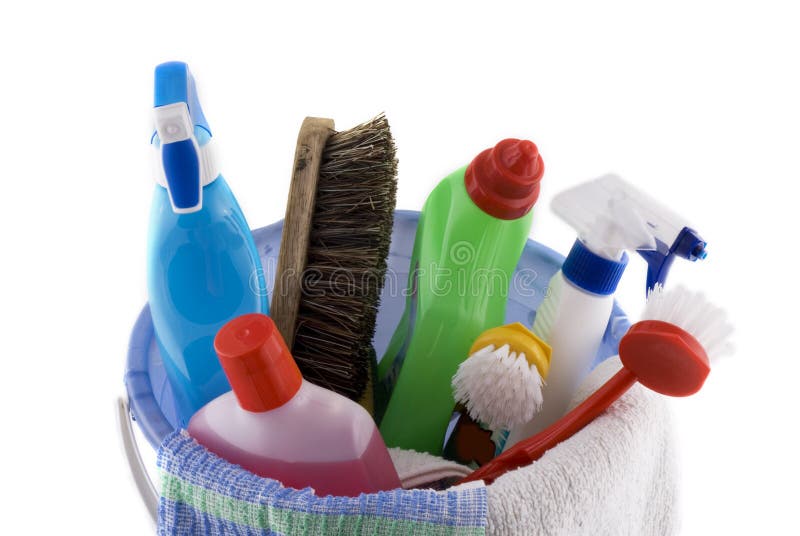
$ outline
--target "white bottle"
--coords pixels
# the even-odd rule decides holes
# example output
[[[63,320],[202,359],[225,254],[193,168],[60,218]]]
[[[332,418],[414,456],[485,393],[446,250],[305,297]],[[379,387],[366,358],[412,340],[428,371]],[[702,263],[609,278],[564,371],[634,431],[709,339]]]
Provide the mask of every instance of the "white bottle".
[[[532,331],[551,346],[552,352],[550,372],[542,391],[543,399],[542,409],[532,420],[510,431],[504,448],[508,449],[516,443],[539,432],[563,416],[577,388],[589,372],[603,338],[613,306],[615,290],[629,259],[624,250],[656,250],[656,244],[652,232],[629,198],[599,197],[589,188],[585,186],[561,193],[553,201],[553,209],[578,230],[579,236],[559,272],[549,282],[549,292],[538,309]]]

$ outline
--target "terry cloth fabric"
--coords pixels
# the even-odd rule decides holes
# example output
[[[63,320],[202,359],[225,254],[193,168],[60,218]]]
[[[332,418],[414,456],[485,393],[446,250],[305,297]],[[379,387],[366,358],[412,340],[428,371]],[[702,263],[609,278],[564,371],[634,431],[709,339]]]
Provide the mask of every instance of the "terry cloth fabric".
[[[471,473],[472,469],[466,466],[426,453],[390,447],[389,452],[402,484],[405,489],[436,486],[440,483],[445,484],[460,480]]]
[[[162,492],[159,509],[159,535],[326,535],[330,534],[413,535],[482,535],[499,536],[614,535],[659,536],[677,533],[676,499],[678,476],[670,415],[664,398],[637,384],[610,409],[569,440],[548,451],[538,462],[502,476],[492,486],[436,492],[429,490],[399,490],[355,498],[317,497],[308,489],[300,491],[284,488],[274,480],[262,479],[209,453],[183,432],[169,436],[159,451]],[[457,465],[426,454],[390,449],[405,488],[465,471]],[[620,368],[618,357],[600,364],[581,386],[572,405],[577,405]]]
[[[661,536],[677,533],[676,495],[678,480],[671,421],[665,398],[637,384],[607,411],[569,440],[548,451],[540,460],[529,466],[506,474],[487,487],[489,516],[486,533],[495,536],[542,535],[554,536],[609,535]],[[573,407],[594,391],[622,366],[616,356],[599,365],[583,384],[572,403]]]
[[[212,454],[182,431],[171,434],[159,449],[158,464],[161,477],[161,494],[158,517],[158,535],[248,535],[325,536],[330,535],[477,536],[485,534],[487,512],[486,488],[482,486],[466,486],[445,491],[419,490],[400,490],[362,495],[356,498],[338,497],[317,497],[310,488],[298,490],[283,487],[278,481],[261,478]]]

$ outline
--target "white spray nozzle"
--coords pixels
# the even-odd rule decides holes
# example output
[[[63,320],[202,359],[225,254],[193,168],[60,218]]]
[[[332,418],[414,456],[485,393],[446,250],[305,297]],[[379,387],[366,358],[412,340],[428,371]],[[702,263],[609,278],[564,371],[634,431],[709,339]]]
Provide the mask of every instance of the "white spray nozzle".
[[[194,126],[186,103],[182,102],[172,104],[154,108],[155,127],[162,144],[173,143],[194,138]]]
[[[605,240],[620,249],[643,250],[656,249],[652,239],[660,241],[668,246],[673,244],[687,224],[685,220],[651,197],[625,181],[617,175],[609,174],[561,192],[553,199],[552,206],[554,212],[576,229],[583,239],[593,238],[602,244],[601,232],[595,228],[600,221],[602,226],[607,219],[614,220],[618,235]],[[643,239],[645,234],[650,235],[650,239]]]
[[[655,199],[613,174],[609,174],[566,190],[556,195],[551,206],[555,213],[574,228],[585,245],[595,254],[614,260],[619,260],[624,250],[637,250],[647,261],[649,266],[648,279],[648,289],[658,282],[664,283],[673,256],[679,256],[693,261],[705,257],[705,242],[688,225],[685,220]]]
[[[616,261],[620,260],[624,250],[656,250],[656,244],[652,233],[644,220],[634,207],[627,203],[613,199],[608,202],[606,212],[597,215],[593,223],[579,235],[589,249],[596,254]]]

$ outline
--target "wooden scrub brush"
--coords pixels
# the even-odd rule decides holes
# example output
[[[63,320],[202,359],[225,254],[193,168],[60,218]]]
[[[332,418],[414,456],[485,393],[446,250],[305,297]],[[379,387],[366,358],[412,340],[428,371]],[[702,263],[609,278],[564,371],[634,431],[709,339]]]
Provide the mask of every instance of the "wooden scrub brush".
[[[271,315],[288,345],[304,377],[309,381],[355,400],[365,395],[374,365],[373,337],[392,231],[397,188],[395,146],[386,118],[382,115],[346,131],[335,132],[333,120],[308,117],[303,122],[298,137],[271,307]],[[370,409],[371,389],[362,403]]]

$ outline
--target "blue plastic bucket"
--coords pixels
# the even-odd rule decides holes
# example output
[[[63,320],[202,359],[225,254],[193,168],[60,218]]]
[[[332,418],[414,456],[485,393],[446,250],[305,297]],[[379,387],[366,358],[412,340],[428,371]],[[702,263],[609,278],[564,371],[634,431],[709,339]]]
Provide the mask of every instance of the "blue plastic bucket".
[[[166,377],[163,364],[155,342],[149,307],[145,305],[134,327],[131,337],[124,380],[128,396],[131,414],[152,446],[156,449],[168,435],[177,428],[176,410],[171,389]],[[376,332],[373,342],[377,355],[382,355],[403,313],[410,261],[419,213],[415,211],[396,211],[389,257],[386,283],[382,293]],[[505,322],[520,322],[529,326],[533,324],[536,309],[544,297],[550,279],[560,267],[564,259],[562,255],[535,241],[528,240],[511,282]],[[265,273],[268,289],[271,296],[283,221],[252,231]],[[619,341],[631,324],[616,302],[595,363],[617,353]]]

